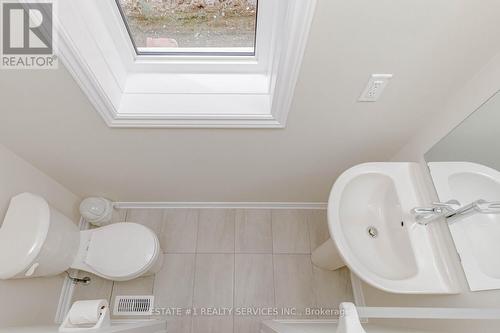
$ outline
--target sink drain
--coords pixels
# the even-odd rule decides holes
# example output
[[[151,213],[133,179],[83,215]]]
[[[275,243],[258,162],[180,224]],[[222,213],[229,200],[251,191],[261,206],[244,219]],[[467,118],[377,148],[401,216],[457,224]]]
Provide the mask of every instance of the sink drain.
[[[373,227],[375,226],[371,226],[367,228],[367,232],[370,237],[372,238],[376,238],[378,236],[378,232],[377,228]]]

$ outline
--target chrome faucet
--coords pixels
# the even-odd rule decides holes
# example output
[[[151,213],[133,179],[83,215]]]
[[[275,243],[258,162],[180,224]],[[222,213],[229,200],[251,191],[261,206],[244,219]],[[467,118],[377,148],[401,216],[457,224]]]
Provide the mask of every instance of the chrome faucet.
[[[448,223],[451,224],[456,222],[461,219],[470,215],[479,213],[482,214],[500,214],[500,201],[495,202],[491,202],[481,199],[479,199],[467,205],[463,206],[456,200],[450,200],[444,203],[438,202],[433,203],[431,207],[417,207],[411,210],[411,212],[415,217],[416,222],[422,225],[426,225],[441,218],[445,218]]]
[[[454,211],[453,213],[447,216],[448,223],[452,224],[453,223],[462,218],[470,215],[479,213],[482,214],[500,214],[500,202],[491,202],[481,199],[479,199]]]
[[[459,201],[455,200],[450,200],[444,203],[440,202],[434,202],[431,207],[417,207],[411,210],[411,212],[415,217],[416,222],[422,225],[426,225],[441,218],[447,218],[456,214],[457,210],[461,205]]]

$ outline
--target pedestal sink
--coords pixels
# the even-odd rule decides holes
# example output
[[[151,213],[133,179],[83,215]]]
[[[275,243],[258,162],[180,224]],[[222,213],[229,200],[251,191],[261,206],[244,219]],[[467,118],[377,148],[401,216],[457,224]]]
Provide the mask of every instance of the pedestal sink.
[[[382,290],[395,293],[449,294],[458,292],[458,285],[450,271],[449,260],[441,250],[443,244],[437,244],[440,240],[433,232],[433,228],[417,224],[409,211],[414,207],[428,205],[431,200],[427,197],[420,167],[414,163],[366,163],[350,168],[339,177],[332,188],[328,204],[328,219],[330,234],[340,255],[349,268],[358,276],[367,283]]]

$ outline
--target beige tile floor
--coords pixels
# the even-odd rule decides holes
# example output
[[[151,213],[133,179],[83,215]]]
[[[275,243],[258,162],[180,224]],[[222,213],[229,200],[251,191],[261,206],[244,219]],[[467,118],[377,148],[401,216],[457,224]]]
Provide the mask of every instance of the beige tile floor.
[[[125,220],[144,224],[157,233],[165,255],[162,269],[158,274],[125,282],[110,282],[94,276],[90,286],[77,286],[73,300],[83,299],[106,298],[112,303],[116,295],[155,295],[155,308],[209,309],[229,308],[233,310],[232,314],[216,316],[167,316],[169,333],[208,333],[212,332],[257,333],[260,321],[273,318],[256,313],[242,314],[243,309],[294,309],[299,313],[308,308],[336,308],[341,301],[353,301],[348,269],[344,268],[333,272],[323,270],[312,265],[310,253],[329,237],[325,211],[315,210],[271,210],[189,209],[136,209],[116,212],[115,221]],[[281,315],[277,317],[301,317],[293,314]]]

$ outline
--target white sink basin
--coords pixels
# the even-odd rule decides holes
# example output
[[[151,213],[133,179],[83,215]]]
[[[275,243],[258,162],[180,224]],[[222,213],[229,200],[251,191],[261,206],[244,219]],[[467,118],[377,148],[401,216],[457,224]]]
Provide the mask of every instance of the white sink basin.
[[[432,228],[416,224],[410,210],[415,207],[428,205],[430,201],[424,195],[420,169],[416,163],[367,163],[353,167],[342,174],[335,183],[331,192],[328,205],[328,217],[330,233],[342,258],[350,269],[363,280],[375,287],[389,292],[400,293],[458,293],[456,281],[448,275],[449,268],[436,243],[436,236],[431,233]]]
[[[500,215],[494,214],[475,214],[456,221],[449,225],[457,250],[460,255],[462,264],[471,290],[475,291],[479,290],[500,289],[500,262],[497,257],[500,252]],[[441,201],[457,199],[463,206],[479,199],[490,201],[500,201],[500,173],[496,170],[479,164],[467,162],[431,162],[429,166],[438,195]]]

